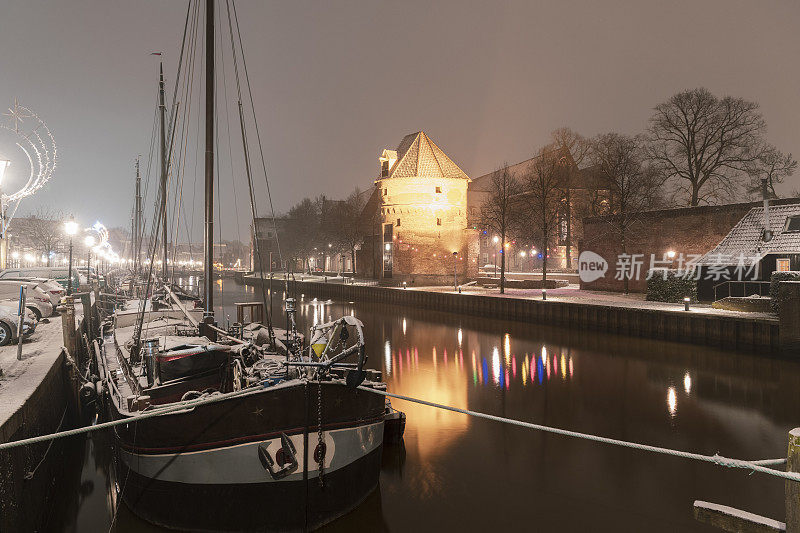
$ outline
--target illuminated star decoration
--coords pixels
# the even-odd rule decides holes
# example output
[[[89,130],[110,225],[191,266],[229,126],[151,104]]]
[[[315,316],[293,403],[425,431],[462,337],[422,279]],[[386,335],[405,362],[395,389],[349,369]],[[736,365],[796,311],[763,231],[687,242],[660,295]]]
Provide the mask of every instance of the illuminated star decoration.
[[[8,108],[8,112],[3,115],[8,116],[14,123],[14,129],[15,133],[19,133],[19,124],[24,122],[24,118],[27,118],[31,116],[31,114],[25,114],[25,108],[19,105],[17,100],[15,97],[13,108]]]

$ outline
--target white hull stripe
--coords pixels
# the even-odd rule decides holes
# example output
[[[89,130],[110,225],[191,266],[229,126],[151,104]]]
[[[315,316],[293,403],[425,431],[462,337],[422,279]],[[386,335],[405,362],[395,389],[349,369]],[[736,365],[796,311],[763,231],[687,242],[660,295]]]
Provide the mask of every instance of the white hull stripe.
[[[258,445],[262,442],[267,444],[267,450],[274,459],[282,444],[279,437],[259,442],[254,442],[227,447],[174,454],[136,454],[120,448],[120,457],[127,467],[145,477],[162,481],[193,484],[238,484],[276,482],[263,467],[258,456]],[[367,455],[382,445],[384,422],[380,421],[372,424],[322,432],[326,443],[325,472],[333,472],[344,467]],[[302,480],[304,458],[302,433],[289,437],[294,445],[299,465],[295,472],[278,481],[293,481]],[[319,469],[312,455],[318,443],[318,435],[311,427],[308,434],[309,452],[309,477]]]

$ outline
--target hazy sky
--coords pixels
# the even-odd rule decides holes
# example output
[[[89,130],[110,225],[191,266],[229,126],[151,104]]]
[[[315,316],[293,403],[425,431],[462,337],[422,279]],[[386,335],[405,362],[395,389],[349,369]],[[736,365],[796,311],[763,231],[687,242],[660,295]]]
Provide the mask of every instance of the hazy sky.
[[[321,194],[342,198],[356,186],[372,187],[381,148],[394,148],[405,134],[423,129],[473,178],[505,162],[513,163],[530,157],[556,127],[569,126],[587,136],[609,131],[637,133],[644,129],[653,106],[682,89],[704,86],[717,95],[729,94],[759,101],[768,124],[768,141],[800,157],[800,36],[800,2],[674,1],[592,1],[544,0],[524,2],[412,1],[286,1],[238,0],[237,4],[269,173],[278,211],[303,197]],[[0,110],[11,104],[15,96],[46,119],[59,145],[59,166],[48,188],[22,203],[21,213],[46,205],[72,213],[81,221],[128,226],[132,200],[134,158],[149,151],[158,64],[151,51],[164,50],[168,82],[172,84],[187,2],[183,0],[4,0],[0,25]],[[226,177],[221,200],[223,237],[246,239],[248,219],[242,180],[236,206]],[[194,236],[200,236],[202,211],[196,208]],[[782,190],[798,189],[800,182],[797,175]]]

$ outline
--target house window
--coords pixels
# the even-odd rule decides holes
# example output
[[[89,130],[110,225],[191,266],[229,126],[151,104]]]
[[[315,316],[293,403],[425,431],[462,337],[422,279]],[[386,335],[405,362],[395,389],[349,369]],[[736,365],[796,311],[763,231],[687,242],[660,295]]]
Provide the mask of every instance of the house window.
[[[483,253],[482,257],[483,265],[489,264],[488,263],[488,253]]]
[[[435,192],[437,193],[441,193],[442,191],[442,190],[441,186],[436,186],[435,188]]]
[[[399,227],[401,224],[400,218],[397,218],[396,225],[397,226]]]
[[[787,219],[784,231],[787,232],[800,232],[800,215],[791,216],[787,217]]]
[[[442,224],[442,222],[441,218],[437,218],[436,221],[437,226],[441,226]]]
[[[790,271],[790,258],[780,258],[776,260],[776,272],[786,272]]]

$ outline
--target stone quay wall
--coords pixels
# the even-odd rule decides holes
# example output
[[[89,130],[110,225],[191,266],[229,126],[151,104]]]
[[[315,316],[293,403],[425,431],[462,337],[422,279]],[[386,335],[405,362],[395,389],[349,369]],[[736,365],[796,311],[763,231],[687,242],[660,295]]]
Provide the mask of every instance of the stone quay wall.
[[[715,315],[706,313],[635,308],[569,302],[547,301],[393,288],[314,282],[292,281],[289,289],[320,297],[408,306],[460,314],[611,333],[646,338],[720,347],[733,350],[758,351],[774,354],[780,353],[778,319],[761,319]],[[246,282],[253,284],[258,281],[246,278]]]

